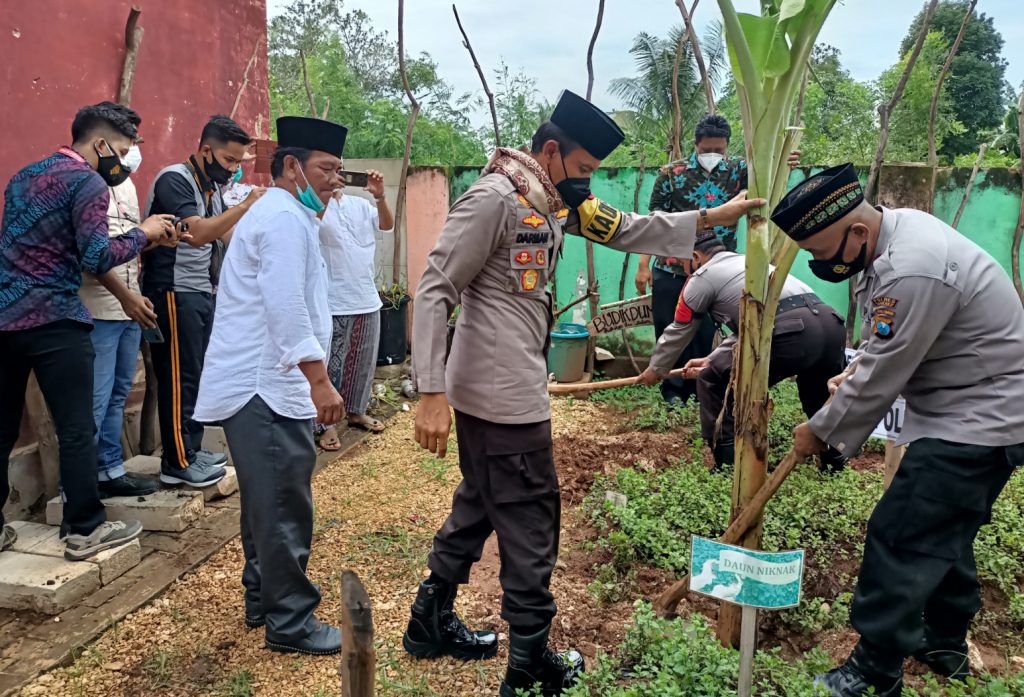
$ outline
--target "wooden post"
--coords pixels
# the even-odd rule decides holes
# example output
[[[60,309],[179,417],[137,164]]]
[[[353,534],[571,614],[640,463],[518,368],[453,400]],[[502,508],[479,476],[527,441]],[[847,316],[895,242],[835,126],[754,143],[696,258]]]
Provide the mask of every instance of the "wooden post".
[[[345,569],[342,575],[341,587],[342,597],[342,654],[340,672],[342,679],[342,697],[373,697],[375,693],[375,663],[374,632],[371,601],[362,583],[354,572]]]
[[[144,29],[137,26],[138,19],[142,9],[137,6],[132,6],[126,23],[125,36],[125,54],[119,87],[118,100],[119,104],[128,105],[130,102],[136,68],[139,45],[143,37]]]
[[[26,408],[31,426],[36,439],[42,470],[42,475],[46,494],[49,498],[57,494],[60,480],[59,469],[59,448],[53,420],[37,381],[34,373],[30,375],[26,393]],[[6,467],[8,463],[2,463]]]
[[[588,291],[590,300],[589,307],[591,320],[598,314],[599,296],[597,292],[596,268],[593,242],[588,239],[585,244]],[[595,27],[588,47],[587,58],[588,82],[586,96],[587,102],[591,101],[594,81],[593,53],[602,24],[605,5],[605,0],[598,0],[598,12]],[[588,342],[588,347],[585,365],[585,373],[591,376],[594,374],[594,361],[596,346],[596,336],[591,336]]]
[[[896,445],[895,441],[887,438],[886,442],[884,460],[885,467],[884,476],[884,490],[888,490],[892,481],[895,476],[906,450],[906,445]]]

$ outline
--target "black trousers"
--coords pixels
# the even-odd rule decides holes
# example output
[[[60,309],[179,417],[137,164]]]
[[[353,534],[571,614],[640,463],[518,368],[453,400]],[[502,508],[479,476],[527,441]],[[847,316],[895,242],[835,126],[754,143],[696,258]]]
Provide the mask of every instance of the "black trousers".
[[[157,322],[165,342],[150,345],[158,386],[158,409],[164,466],[182,468],[187,467],[201,447],[204,433],[203,425],[192,419],[196,401],[205,352],[211,335],[214,312],[214,299],[210,293],[169,291],[149,296],[157,315]]]
[[[990,521],[991,508],[1019,462],[1011,462],[1006,448],[963,444],[927,438],[911,443],[893,481],[869,519],[863,560],[851,610],[851,621],[866,643],[891,655],[895,664],[918,649],[927,633],[930,648],[955,647],[965,641],[970,622],[982,606],[973,546],[980,527]]]
[[[667,272],[657,268],[652,268],[652,315],[656,340],[674,320],[676,307],[685,282],[685,277]],[[690,359],[707,357],[711,352],[716,331],[714,324],[710,322],[702,322],[692,341],[680,355],[672,369],[683,367]],[[685,380],[681,378],[667,378],[660,383],[660,388],[665,401],[671,401],[676,398],[684,402],[691,397],[698,397],[696,386],[693,380]]]
[[[66,499],[61,531],[86,535],[107,519],[99,497],[96,470],[97,461],[93,409],[93,374],[94,350],[90,338],[91,325],[71,320],[62,320],[26,330],[0,332],[0,460],[3,464],[0,480],[0,523],[4,522],[1,509],[9,494],[8,460],[19,434],[29,373],[34,371],[45,401],[52,415],[59,444],[59,464],[61,485]]]
[[[240,411],[222,422],[239,481],[241,538],[245,559],[242,580],[245,591],[246,615],[251,616],[266,615],[267,637],[277,641],[297,640],[309,635],[317,626],[312,614],[320,601],[320,595],[306,574],[313,533],[313,508],[311,480],[316,461],[312,419],[291,419],[277,414],[258,396],[254,396]]]
[[[499,575],[503,591],[501,616],[512,626],[531,627],[549,623],[557,611],[549,586],[557,556],[560,527],[560,497],[553,459],[550,421],[521,425],[498,424],[456,411],[456,424],[462,480],[454,495],[451,513],[435,537],[428,563],[430,570],[447,581],[460,584],[468,582],[472,564],[479,560],[486,540],[493,531],[497,534],[501,566]]]
[[[829,305],[819,304],[812,307],[802,306],[777,315],[773,334],[769,372],[769,384],[773,385],[795,375],[803,411],[811,417],[829,400],[827,381],[842,372],[845,366],[846,335],[842,318]],[[716,422],[723,408],[732,370],[733,355],[731,350],[720,350],[714,354],[709,364],[700,374],[696,382],[699,400],[702,437],[709,446],[717,442],[730,442],[734,440],[734,421],[731,395],[722,420],[721,431],[716,435]]]

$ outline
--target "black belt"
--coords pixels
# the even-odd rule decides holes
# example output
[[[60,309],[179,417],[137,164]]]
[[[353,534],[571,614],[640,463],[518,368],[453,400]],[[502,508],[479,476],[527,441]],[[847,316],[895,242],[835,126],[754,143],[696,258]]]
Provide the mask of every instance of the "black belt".
[[[776,315],[782,314],[788,311],[802,307],[812,308],[817,305],[823,304],[823,302],[814,292],[805,294],[790,296],[779,301]]]

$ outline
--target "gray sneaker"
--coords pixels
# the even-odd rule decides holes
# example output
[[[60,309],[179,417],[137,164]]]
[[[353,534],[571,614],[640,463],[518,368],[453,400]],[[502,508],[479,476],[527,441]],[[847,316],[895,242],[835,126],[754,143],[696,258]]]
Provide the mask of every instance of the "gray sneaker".
[[[219,452],[213,452],[205,449],[201,449],[196,452],[196,459],[204,462],[207,464],[215,466],[226,466],[228,462],[227,454]]]
[[[5,551],[13,546],[17,539],[17,531],[12,527],[8,525],[4,525],[0,534],[0,552]]]
[[[93,532],[88,535],[69,534],[65,539],[65,546],[64,558],[70,561],[79,561],[87,559],[104,550],[124,545],[137,538],[142,530],[142,524],[136,521],[106,521],[98,526]]]
[[[188,467],[183,469],[172,467],[162,466],[161,470],[160,481],[166,484],[184,484],[198,488],[204,488],[215,484],[225,477],[226,472],[223,467],[210,464],[197,457]]]

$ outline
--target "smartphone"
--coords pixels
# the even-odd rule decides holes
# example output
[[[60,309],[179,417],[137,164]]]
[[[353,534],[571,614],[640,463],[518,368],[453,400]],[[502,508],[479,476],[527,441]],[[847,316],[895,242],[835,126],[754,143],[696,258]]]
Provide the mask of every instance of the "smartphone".
[[[343,170],[341,173],[342,180],[345,186],[364,188],[368,185],[368,174],[365,172]]]
[[[155,326],[151,328],[142,328],[142,338],[149,343],[164,343],[164,338],[158,326]]]

